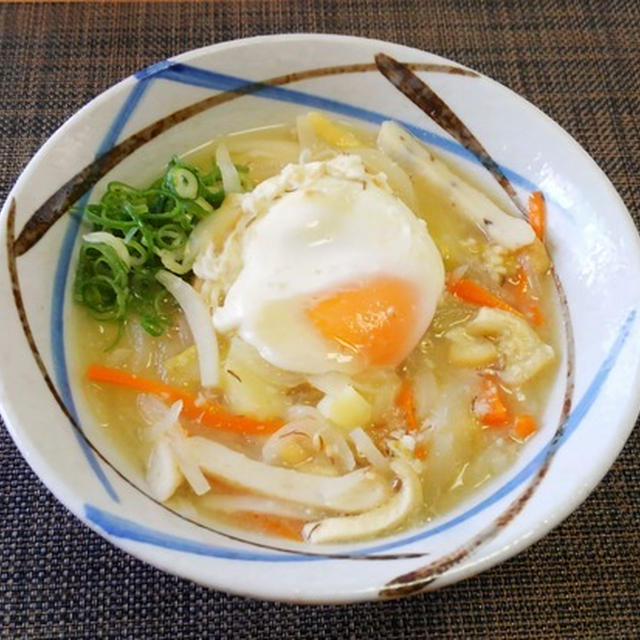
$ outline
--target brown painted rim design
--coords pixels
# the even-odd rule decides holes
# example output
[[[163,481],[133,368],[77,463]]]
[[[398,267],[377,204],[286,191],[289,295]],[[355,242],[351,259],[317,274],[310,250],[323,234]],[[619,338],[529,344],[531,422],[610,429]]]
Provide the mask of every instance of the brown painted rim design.
[[[481,545],[494,537],[519,514],[542,481],[548,470],[564,431],[564,426],[571,411],[574,388],[575,350],[573,331],[567,297],[557,272],[552,268],[552,276],[560,303],[565,340],[567,361],[566,384],[560,419],[546,458],[526,489],[510,503],[506,510],[487,527],[458,549],[424,566],[397,577],[387,583],[380,591],[380,596],[384,598],[396,597],[419,593],[431,584],[446,571],[468,556]],[[376,61],[378,68],[388,80],[426,114],[474,155],[510,197],[515,206],[523,213],[524,208],[513,186],[481,143],[443,100],[407,66],[384,54],[377,54]]]

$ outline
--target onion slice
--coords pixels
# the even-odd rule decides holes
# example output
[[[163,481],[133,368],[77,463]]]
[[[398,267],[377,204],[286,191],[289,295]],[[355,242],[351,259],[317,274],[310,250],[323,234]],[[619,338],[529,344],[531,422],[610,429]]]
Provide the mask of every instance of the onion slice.
[[[353,149],[349,152],[361,156],[366,168],[372,173],[383,173],[386,177],[389,185],[395,193],[412,211],[416,211],[416,197],[412,182],[407,173],[394,160],[381,150],[364,147]]]
[[[314,149],[317,145],[317,138],[309,120],[306,115],[296,117],[296,126],[298,141],[300,148],[300,164],[310,160],[310,157]]]
[[[137,395],[136,400],[136,406],[142,417],[148,426],[152,427],[166,416],[169,410],[165,402],[164,402],[156,395],[148,393],[142,393]]]
[[[183,310],[196,345],[198,355],[201,383],[205,387],[215,387],[219,382],[219,356],[216,336],[206,304],[199,294],[187,283],[176,275],[164,270],[156,272],[156,278],[174,297]]]
[[[84,235],[83,240],[88,243],[100,243],[110,246],[115,252],[129,270],[136,262],[129,253],[125,243],[122,238],[117,237],[110,233],[102,231],[96,231]]]
[[[200,496],[206,493],[211,489],[210,485],[193,456],[187,444],[187,439],[180,433],[173,432],[169,436],[170,444],[180,470],[195,493]]]
[[[226,239],[238,221],[242,213],[241,204],[242,195],[234,194],[227,194],[222,204],[216,211],[202,219],[195,227],[188,239],[185,254],[184,262],[193,264],[194,260],[208,248],[211,244],[216,252],[221,249]]]
[[[360,426],[351,431],[349,435],[359,453],[376,468],[384,472],[389,471],[389,461],[383,455],[375,445],[369,436]]]
[[[162,438],[153,446],[147,462],[146,479],[153,497],[157,500],[163,502],[171,498],[183,481],[184,477],[175,456],[168,438]]]
[[[274,465],[280,464],[281,458],[281,449],[290,437],[308,436],[310,448],[314,451],[322,451],[341,474],[355,469],[355,461],[352,453],[343,435],[337,429],[333,427],[318,413],[317,415],[308,415],[299,417],[290,421],[270,436],[264,445],[262,451],[262,455],[265,462]]]
[[[169,431],[172,427],[178,423],[179,417],[182,410],[183,404],[182,400],[178,400],[172,404],[163,417],[150,427],[152,428],[148,432],[151,440],[156,440]]]
[[[220,143],[216,150],[216,163],[220,170],[222,176],[223,186],[226,193],[241,193],[243,190],[238,172],[231,159],[228,149],[224,143]]]

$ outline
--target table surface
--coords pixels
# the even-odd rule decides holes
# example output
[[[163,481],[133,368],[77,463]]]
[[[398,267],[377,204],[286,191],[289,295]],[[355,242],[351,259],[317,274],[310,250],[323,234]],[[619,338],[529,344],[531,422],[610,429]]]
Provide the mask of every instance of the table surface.
[[[577,139],[607,173],[638,223],[640,212],[640,5],[637,1],[531,2],[524,0],[485,2],[326,0],[219,0],[209,3],[0,4],[0,200],[4,198],[28,160],[54,130],[89,99],[141,67],[186,50],[224,40],[267,33],[308,31],[351,34],[391,40],[437,53],[481,71],[512,88],[541,108]],[[0,637],[83,637],[180,638],[203,637],[368,638],[372,637],[613,638],[640,636],[640,501],[636,489],[640,467],[640,432],[636,429],[613,468],[584,505],[551,534],[504,565],[442,591],[393,602],[336,607],[304,607],[253,601],[212,591],[162,573],[112,547],[70,515],[41,484],[22,459],[4,428],[0,428]]]

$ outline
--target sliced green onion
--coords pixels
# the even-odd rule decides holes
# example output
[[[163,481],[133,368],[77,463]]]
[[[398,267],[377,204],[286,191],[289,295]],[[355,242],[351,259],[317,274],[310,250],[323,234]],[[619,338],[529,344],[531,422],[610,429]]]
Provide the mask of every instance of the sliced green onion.
[[[111,279],[106,276],[100,275],[95,275],[83,282],[80,289],[84,304],[88,307],[93,316],[97,319],[102,320],[114,320],[124,317],[126,306],[126,292]]]
[[[168,270],[179,275],[184,275],[190,271],[191,271],[193,265],[194,259],[190,259],[182,262],[178,260],[173,252],[167,250],[159,249],[155,251],[160,259],[163,266]]]
[[[196,199],[198,192],[198,180],[195,174],[191,171],[181,166],[174,166],[168,171],[166,181],[168,185],[175,193],[178,197],[190,200]]]
[[[187,234],[177,225],[172,223],[168,223],[159,228],[155,233],[154,238],[155,243],[158,248],[173,251],[175,251],[183,247],[187,241]]]
[[[175,305],[165,289],[155,278],[157,270],[164,268],[175,274],[183,275],[190,272],[195,258],[191,249],[187,250],[189,238],[196,226],[210,215],[217,215],[215,211],[225,199],[224,183],[233,184],[241,189],[248,179],[243,166],[238,173],[226,152],[225,170],[214,164],[210,173],[206,175],[175,157],[170,162],[164,175],[145,189],[139,189],[121,182],[111,181],[100,201],[86,206],[83,217],[93,228],[86,234],[79,255],[73,294],[76,301],[85,305],[97,319],[118,321],[121,329],[129,314],[137,316],[144,329],[153,336],[162,335],[170,324]]]
[[[198,197],[195,201],[195,203],[208,213],[213,213],[214,209],[214,207],[203,197]]]
[[[96,204],[88,205],[85,211],[85,218],[92,223],[100,230],[104,229],[109,230],[116,229],[122,231],[126,231],[135,226],[136,224],[135,220],[126,212],[117,211],[110,207],[101,204]]]
[[[154,189],[151,189],[146,192],[146,197],[147,211],[142,215],[148,222],[163,221],[179,217],[183,210],[183,207],[174,194],[166,191]]]
[[[110,233],[106,232],[93,232],[84,235],[83,240],[88,243],[102,243],[111,247],[116,253],[122,262],[129,268],[132,266],[131,257],[124,241]]]
[[[223,186],[210,186],[205,188],[203,195],[203,198],[214,208],[218,208],[222,203],[225,198],[225,192]]]
[[[128,240],[127,245],[129,254],[130,264],[135,267],[145,264],[152,254],[141,244],[135,240]]]
[[[139,195],[141,192],[135,188],[122,182],[116,181],[111,181],[107,186],[107,191],[110,192],[128,196],[133,195]]]

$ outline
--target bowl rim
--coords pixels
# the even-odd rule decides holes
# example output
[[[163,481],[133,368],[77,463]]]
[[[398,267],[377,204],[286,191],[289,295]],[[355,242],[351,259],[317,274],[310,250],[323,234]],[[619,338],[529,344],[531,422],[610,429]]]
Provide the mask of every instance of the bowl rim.
[[[439,579],[440,586],[474,575],[511,557],[542,537],[559,524],[584,501],[609,469],[627,440],[640,409],[640,394],[630,397],[625,406],[626,414],[617,426],[617,441],[601,459],[597,469],[591,468],[582,492],[562,503],[558,509],[526,538],[522,538],[489,558],[480,557],[477,562],[467,566],[460,572],[446,574]],[[83,506],[73,499],[73,492],[55,477],[42,472],[43,466],[38,454],[32,450],[19,425],[19,419],[14,413],[10,397],[6,396],[0,375],[0,410],[8,430],[22,455],[44,484],[49,488],[59,501],[84,523],[112,544],[160,569],[210,587],[216,585],[198,580],[175,568],[162,563],[157,556],[130,549],[126,542],[105,532],[87,518]],[[211,52],[235,47],[240,44],[280,41],[304,41],[366,43],[400,46],[409,52],[426,54],[468,70],[466,66],[433,53],[391,42],[345,35],[293,33],[292,34],[264,35],[212,44],[171,56],[168,60],[183,62]],[[569,143],[573,154],[578,153],[592,165],[613,201],[626,216],[621,217],[635,242],[635,250],[640,256],[640,237],[626,206],[608,178],[591,157],[563,128],[529,101],[507,87],[483,74],[477,74],[508,91],[519,100],[519,104],[553,125],[564,141]],[[30,178],[29,174],[37,160],[46,153],[87,110],[107,97],[116,93],[134,79],[140,70],[110,86],[76,111],[52,134],[31,159],[8,194],[1,216],[4,220],[13,196]],[[371,599],[371,593],[353,593],[351,598],[341,597],[337,600],[320,600],[317,602],[342,602]],[[255,590],[235,591],[245,596],[269,599],[263,592],[257,597]],[[633,379],[634,387],[640,379],[640,361],[637,361]],[[306,594],[302,599],[286,598],[293,602],[316,602]]]

